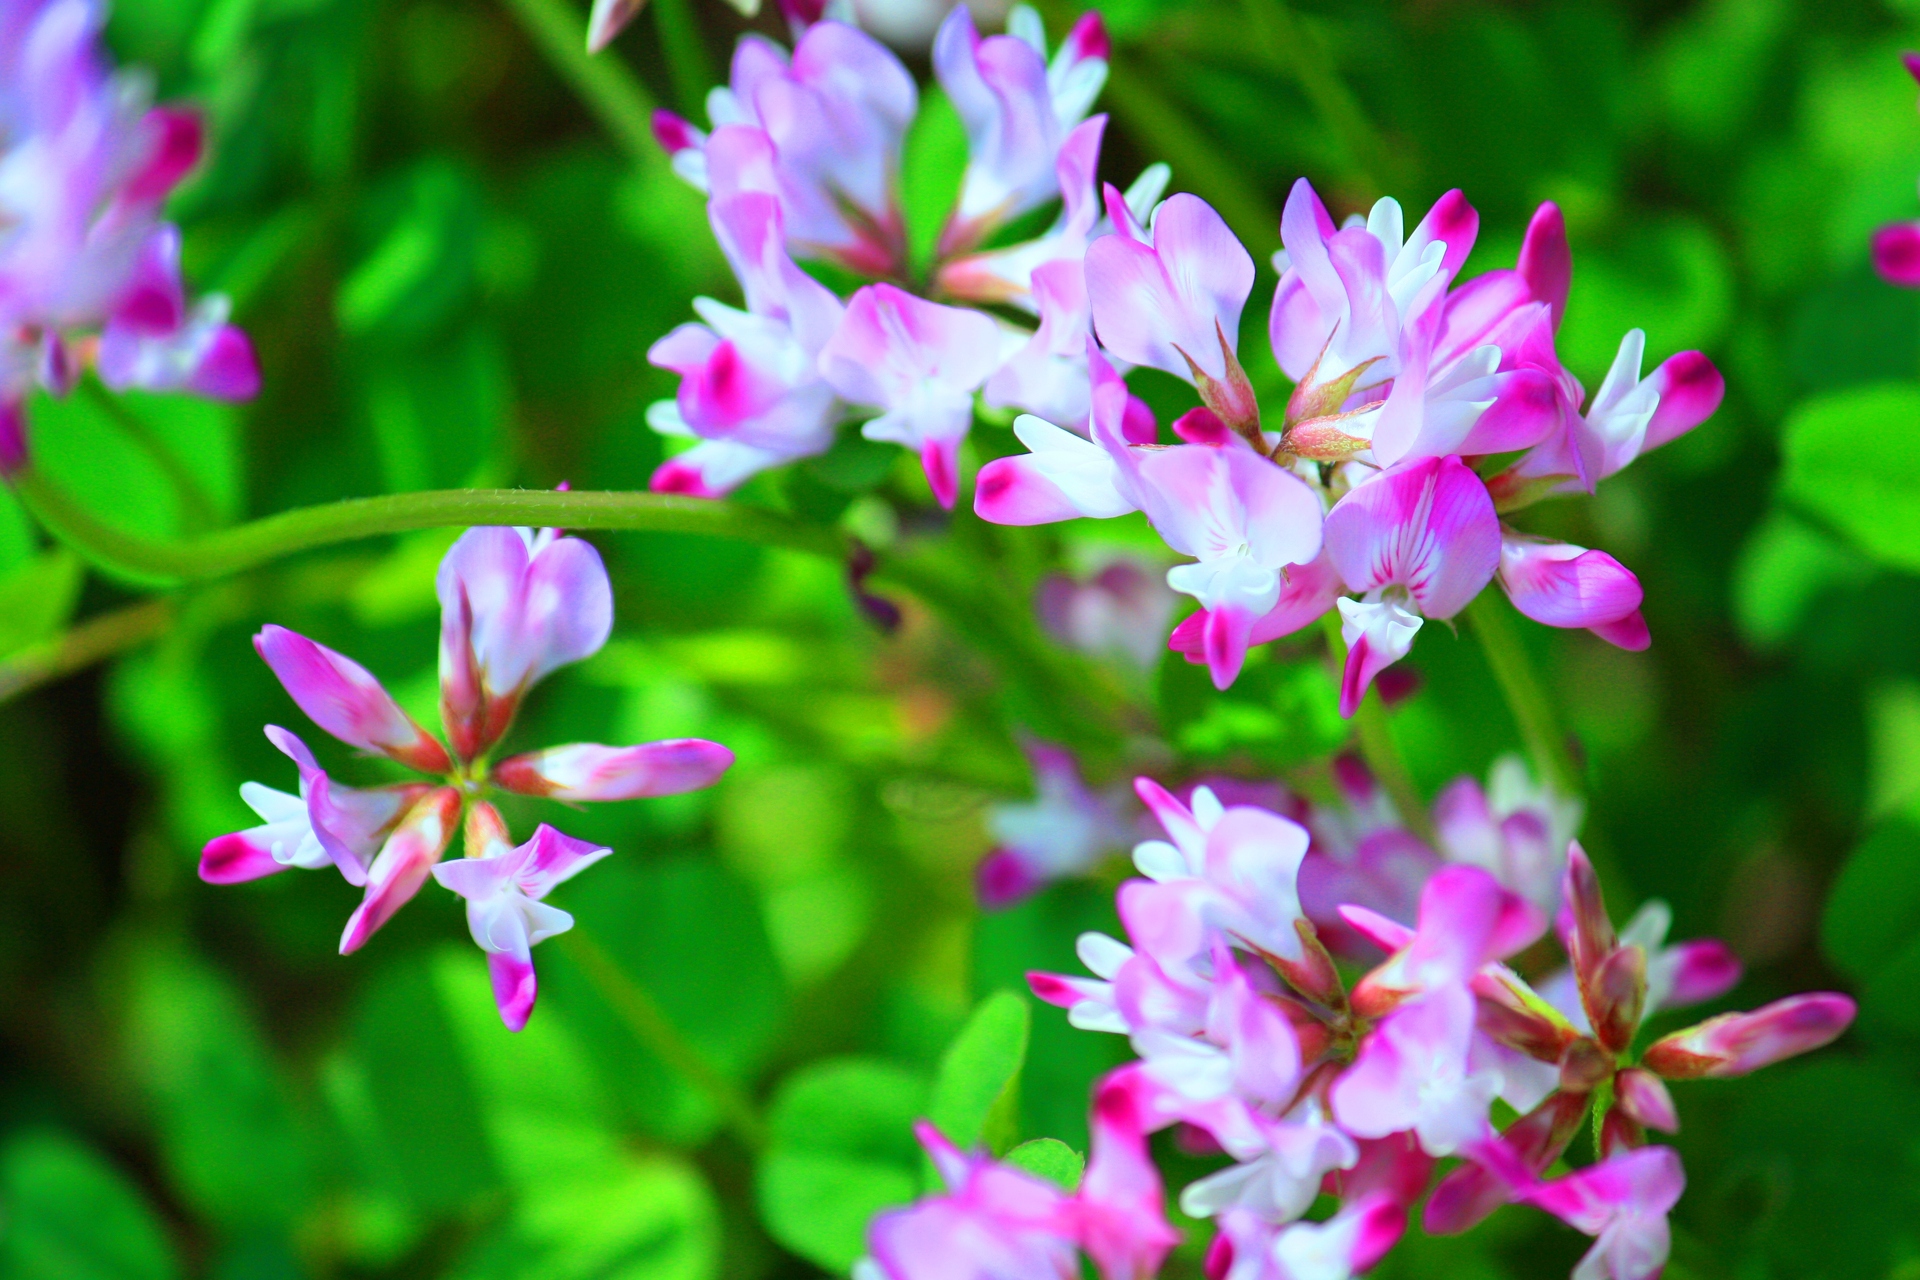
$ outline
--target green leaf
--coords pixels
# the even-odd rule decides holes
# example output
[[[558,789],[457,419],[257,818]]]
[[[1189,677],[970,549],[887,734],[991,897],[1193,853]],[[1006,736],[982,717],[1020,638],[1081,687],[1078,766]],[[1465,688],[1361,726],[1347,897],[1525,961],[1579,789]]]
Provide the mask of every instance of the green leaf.
[[[190,1203],[216,1221],[228,1226],[286,1226],[309,1206],[312,1187],[308,1144],[290,1103],[289,1086],[265,1044],[252,1015],[227,979],[198,957],[171,943],[141,938],[132,945],[120,978],[125,1006],[124,1043],[127,1070],[142,1086],[153,1108],[162,1157],[174,1183]]]
[[[917,1172],[907,1167],[824,1153],[778,1150],[763,1157],[756,1172],[755,1187],[761,1214],[772,1237],[788,1248],[829,1271],[844,1272],[865,1253],[866,1230],[875,1213],[910,1202],[921,1185]]]
[[[1874,574],[1873,566],[1848,547],[1786,512],[1774,511],[1752,531],[1735,564],[1732,598],[1735,619],[1745,640],[1760,650],[1776,649],[1789,639],[1819,594],[1830,587],[1860,586]]]
[[[1076,1190],[1085,1167],[1085,1157],[1055,1138],[1039,1138],[1022,1143],[1007,1154],[1004,1163],[1057,1184],[1068,1191]]]
[[[354,1049],[362,1070],[345,1078],[343,1084],[363,1083],[371,1123],[359,1124],[352,1092],[335,1089],[335,1105],[350,1132],[366,1133],[366,1144],[380,1148],[366,1153],[367,1162],[385,1166],[396,1191],[419,1209],[430,1212],[461,1207],[502,1183],[484,1125],[479,1092],[436,988],[431,967],[424,958],[411,958],[379,975],[367,988],[354,1015]]]
[[[798,1254],[830,1270],[843,1271],[864,1253],[866,1228],[875,1212],[910,1201],[921,1185],[911,1125],[925,1110],[929,1085],[919,1073],[880,1060],[841,1057],[807,1065],[783,1079],[768,1116],[772,1145],[755,1170],[755,1191],[762,1218],[775,1239]]]
[[[1920,938],[1920,827],[1906,818],[1892,820],[1869,835],[1849,856],[1827,900],[1820,927],[1823,949],[1837,968],[1857,981],[1868,981],[1909,942]]]
[[[1841,391],[1803,401],[1789,416],[1783,428],[1782,494],[1787,500],[1851,537],[1860,548],[1883,564],[1910,570],[1920,569],[1920,411],[1920,387],[1910,383],[1885,383]]]
[[[157,1219],[125,1177],[92,1150],[62,1133],[28,1132],[13,1136],[0,1151],[0,1273],[14,1280],[172,1280],[180,1271]]]
[[[1649,367],[1677,350],[1711,346],[1719,339],[1733,315],[1733,277],[1727,249],[1708,226],[1695,218],[1684,218],[1638,225],[1612,249],[1582,250],[1581,265],[1556,344],[1566,367],[1596,387],[1614,358],[1624,333],[1635,326],[1647,331]]]
[[[1032,1015],[1026,998],[1005,989],[983,999],[942,1057],[929,1105],[929,1120],[958,1147],[969,1148],[983,1141],[999,1153],[1011,1146],[1018,1126],[1019,1080],[1027,1049]]]
[[[0,575],[0,659],[30,646],[56,637],[66,625],[76,605],[85,573],[79,558],[69,551],[60,548],[37,556]]]
[[[9,488],[0,487],[0,572],[10,571],[25,563],[35,555],[37,545],[31,520]]]
[[[466,1260],[450,1273],[459,1280],[704,1280],[717,1274],[720,1236],[719,1215],[710,1190],[697,1171],[676,1158],[618,1152],[564,1177],[545,1180],[526,1191],[507,1221],[484,1236]]]

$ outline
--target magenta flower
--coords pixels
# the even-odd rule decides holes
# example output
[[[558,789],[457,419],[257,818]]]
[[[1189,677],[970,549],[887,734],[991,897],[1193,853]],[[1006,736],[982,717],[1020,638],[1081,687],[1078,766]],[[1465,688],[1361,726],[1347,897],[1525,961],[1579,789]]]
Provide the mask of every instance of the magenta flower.
[[[1667,1215],[1684,1190],[1685,1178],[1678,1155],[1671,1148],[1655,1146],[1617,1154],[1601,1163],[1525,1190],[1523,1198],[1596,1239],[1594,1245],[1573,1270],[1573,1280],[1654,1280],[1663,1268],[1672,1244]]]
[[[886,283],[864,287],[851,298],[845,319],[820,354],[820,369],[826,380],[844,400],[884,410],[861,428],[866,438],[902,444],[919,455],[933,493],[943,507],[952,507],[958,488],[958,447],[971,427],[973,394],[1001,362],[1002,331],[985,313],[931,303]]]
[[[1627,650],[1643,650],[1650,644],[1650,635],[1638,608],[1644,595],[1636,576],[1605,552],[1508,533],[1502,540],[1498,580],[1520,613],[1540,623],[1559,627],[1583,627]]]
[[[610,800],[680,793],[712,784],[732,763],[732,752],[717,743],[687,739],[620,748],[578,743],[489,761],[528,689],[555,668],[591,656],[606,641],[612,622],[611,588],[598,555],[588,543],[547,530],[483,527],[464,533],[442,560],[437,582],[442,608],[440,660],[442,718],[451,751],[406,714],[369,671],[342,655],[277,625],[263,628],[254,646],[295,701],[318,725],[348,745],[387,757],[439,781],[360,790],[333,783],[296,736],[270,725],[267,737],[296,763],[301,778],[299,798],[248,782],[241,794],[266,825],[215,838],[203,851],[199,875],[211,884],[253,879],[293,865],[313,869],[330,862],[365,893],[342,934],[342,955],[358,949],[433,876],[466,899],[473,938],[487,954],[502,1018],[513,1031],[523,1027],[537,994],[529,948],[572,925],[571,917],[541,901],[551,889],[606,853],[543,826],[517,849],[487,794],[494,789],[567,801]],[[441,861],[463,819],[467,857],[450,865]]]
[[[983,402],[992,407],[1013,407],[1084,434],[1088,429],[1092,387],[1087,361],[1090,314],[1082,265],[1073,259],[1058,259],[1041,264],[1031,271],[1031,295],[1039,316],[1038,330],[985,381]]]
[[[1131,844],[1135,827],[1129,819],[1129,797],[1123,787],[1095,793],[1083,783],[1075,756],[1065,748],[1035,740],[1023,744],[1033,772],[1036,795],[1030,802],[996,804],[989,810],[987,823],[996,844],[976,870],[977,896],[989,910],[1010,906],[1055,880],[1086,873],[1102,858]]]
[[[856,1264],[853,1275],[871,1280],[1062,1280],[1078,1274],[1077,1253],[1084,1248],[1104,1280],[1149,1280],[1178,1237],[1164,1219],[1160,1178],[1146,1152],[1143,1133],[1126,1089],[1106,1082],[1097,1091],[1092,1114],[1093,1149],[1078,1190],[1073,1193],[980,1154],[961,1153],[929,1123],[921,1121],[915,1131],[947,1186],[947,1192],[877,1216],[869,1229],[870,1256]]]
[[[970,247],[1002,224],[1062,193],[1055,166],[1065,138],[1085,118],[1107,77],[1108,41],[1098,13],[1085,14],[1070,32],[1050,65],[1046,60],[1045,37],[1038,14],[1022,5],[1009,13],[1007,35],[980,37],[965,6],[957,6],[943,21],[932,45],[933,70],[966,128],[970,154],[957,205],[940,239],[942,257]]]
[[[819,375],[818,358],[845,313],[837,297],[798,268],[786,250],[778,201],[768,195],[748,194],[712,202],[708,211],[716,234],[742,284],[748,305],[744,312],[704,297],[693,302],[706,324],[682,324],[648,350],[649,361],[683,375],[677,397],[649,407],[648,424],[661,435],[699,438],[700,443],[664,463],[651,478],[653,490],[722,497],[758,471],[827,450],[843,412],[831,388]]]
[[[1874,269],[1889,283],[1904,287],[1920,287],[1920,221],[1906,221],[1885,225],[1874,232],[1870,243]],[[1908,52],[1902,54],[1902,64],[1915,81],[1920,81],[1920,54]]]
[[[1492,578],[1499,564],[1500,527],[1484,483],[1457,458],[1423,459],[1377,475],[1342,498],[1326,518],[1326,545],[1333,564],[1349,589],[1363,594],[1359,600],[1338,600],[1348,652],[1341,693],[1341,714],[1351,716],[1379,670],[1405,656],[1425,618],[1449,619],[1466,607]]]
[[[24,401],[35,385],[63,395],[88,364],[114,389],[181,390],[218,399],[247,399],[258,390],[258,370],[247,338],[226,323],[227,302],[216,296],[189,308],[179,280],[177,230],[159,221],[160,205],[199,160],[203,139],[199,117],[184,111],[150,107],[145,81],[111,72],[97,48],[105,7],[93,0],[17,0],[0,19],[0,225],[7,229],[0,241],[0,474],[26,463]]]
[[[1391,1248],[1404,1231],[1405,1209],[1388,1195],[1373,1194],[1346,1204],[1327,1221],[1278,1224],[1246,1210],[1233,1210],[1220,1216],[1220,1230],[1204,1266],[1208,1280],[1347,1280],[1372,1268]]]

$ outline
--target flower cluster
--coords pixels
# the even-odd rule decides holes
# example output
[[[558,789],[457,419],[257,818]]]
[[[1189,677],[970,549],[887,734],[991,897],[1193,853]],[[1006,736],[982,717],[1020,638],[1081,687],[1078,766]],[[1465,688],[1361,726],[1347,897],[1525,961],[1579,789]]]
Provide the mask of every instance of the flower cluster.
[[[96,0],[0,0],[0,474],[16,470],[27,461],[25,399],[36,386],[64,395],[89,366],[108,387],[188,392],[219,399],[246,399],[257,393],[259,379],[253,351],[244,334],[227,323],[228,302],[215,294],[189,306],[181,284],[179,231],[158,217],[165,198],[197,164],[204,143],[200,117],[188,111],[150,106],[150,87],[142,78],[112,73],[97,48],[105,7]]]
[[[1878,273],[1890,283],[1909,288],[1920,287],[1920,221],[1910,220],[1889,224],[1878,229],[1873,235],[1871,245],[1873,263]],[[1904,67],[1916,81],[1920,81],[1920,53],[1908,52],[1901,57]]]
[[[1830,1042],[1852,1022],[1854,1003],[1836,993],[1790,997],[1751,1013],[1724,1014],[1642,1044],[1641,1025],[1653,1012],[1717,998],[1733,986],[1740,968],[1717,942],[1664,946],[1668,912],[1651,903],[1621,932],[1611,924],[1586,855],[1568,843],[1553,908],[1506,887],[1479,863],[1490,853],[1555,837],[1553,805],[1492,803],[1477,787],[1458,786],[1441,805],[1450,858],[1431,862],[1408,915],[1345,902],[1336,914],[1381,959],[1349,988],[1303,899],[1303,869],[1315,839],[1305,826],[1262,807],[1224,804],[1205,786],[1184,803],[1147,778],[1136,787],[1167,833],[1135,848],[1140,878],[1120,887],[1117,905],[1129,942],[1087,933],[1078,948],[1093,977],[1031,974],[1036,995],[1067,1010],[1075,1027],[1127,1035],[1140,1058],[1108,1078],[1104,1091],[1125,1091],[1147,1131],[1175,1125],[1230,1157],[1230,1164],[1183,1189],[1181,1209],[1219,1222],[1208,1274],[1238,1280],[1340,1280],[1369,1266],[1395,1242],[1443,1156],[1465,1158],[1435,1186],[1422,1220],[1429,1232],[1463,1231],[1505,1202],[1533,1203],[1597,1239],[1578,1276],[1649,1280],[1667,1256],[1666,1216],[1684,1184],[1674,1151],[1647,1143],[1647,1130],[1677,1131],[1678,1115],[1665,1081],[1735,1076]],[[1506,961],[1533,950],[1553,923],[1569,963],[1531,983]],[[1592,1114],[1599,1161],[1558,1179],[1543,1180]],[[1326,1221],[1301,1220],[1322,1193],[1339,1203]],[[1499,1133],[1490,1119],[1496,1099],[1521,1117]]]
[[[708,96],[711,133],[665,111],[655,117],[656,133],[680,175],[709,196],[709,220],[744,292],[744,310],[701,297],[694,305],[702,323],[682,325],[652,347],[649,360],[682,376],[677,397],[652,406],[648,421],[661,434],[699,438],[652,477],[655,490],[722,496],[760,470],[827,450],[841,421],[862,416],[864,436],[913,450],[942,506],[952,506],[959,486],[958,451],[971,426],[976,399],[1083,424],[1090,408],[1085,349],[1089,307],[1080,263],[1088,243],[1107,229],[1094,179],[1106,119],[1087,114],[1105,79],[1107,41],[1097,13],[1085,15],[1049,60],[1038,16],[1017,7],[1005,35],[980,37],[962,5],[942,23],[931,52],[935,74],[965,127],[971,156],[930,266],[912,262],[900,188],[904,141],[919,109],[919,90],[898,57],[857,28],[832,20],[808,26],[791,53],[756,35],[740,41],[728,83]],[[873,280],[843,300],[796,265],[795,258],[818,260]],[[1062,212],[1045,233],[1014,245],[996,244],[995,233],[1057,199]],[[1128,197],[1142,213],[1165,184],[1166,169],[1156,166]],[[1036,317],[1031,331],[979,308],[991,303]]]
[[[573,927],[571,915],[542,901],[553,888],[611,852],[543,825],[517,846],[488,794],[493,790],[570,802],[607,801],[674,794],[709,786],[733,763],[727,747],[699,739],[668,740],[621,748],[579,742],[490,760],[527,692],[549,672],[598,652],[612,630],[612,592],[603,564],[591,544],[546,530],[487,527],[467,530],[441,561],[436,583],[442,610],[439,668],[444,743],[424,730],[363,666],[284,627],[266,626],[254,646],[297,705],[317,726],[348,745],[389,759],[437,780],[358,789],[333,782],[298,736],[270,725],[266,737],[295,763],[300,778],[297,796],[248,782],[241,794],[263,825],[213,839],[203,850],[199,876],[216,885],[252,880],[293,867],[317,869],[331,864],[365,895],[342,932],[341,954],[357,950],[432,877],[466,901],[470,932],[486,955],[501,1018],[512,1031],[523,1028],[538,995],[531,946]],[[456,830],[463,833],[466,857],[442,863]]]
[[[1171,647],[1208,666],[1218,688],[1232,683],[1250,646],[1294,632],[1337,607],[1348,652],[1340,704],[1350,716],[1378,672],[1405,654],[1426,618],[1451,619],[1496,579],[1522,613],[1547,625],[1587,628],[1627,649],[1648,644],[1637,578],[1606,553],[1524,535],[1501,517],[1548,494],[1582,491],[1701,422],[1719,405],[1724,381],[1703,354],[1683,351],[1641,378],[1645,336],[1632,330],[1592,399],[1556,357],[1553,339],[1567,300],[1572,264],[1559,209],[1543,204],[1529,225],[1517,266],[1452,285],[1477,236],[1478,216],[1457,190],[1442,197],[1410,235],[1393,199],[1338,227],[1304,178],[1287,200],[1269,334],[1278,365],[1296,383],[1277,422],[1265,417],[1236,351],[1240,320],[1255,278],[1252,259],[1209,205],[1175,194],[1141,221],[1109,190],[1113,232],[1090,243],[1083,260],[1091,333],[1084,336],[1092,384],[1088,434],[1029,415],[1014,425],[1029,454],[988,463],[979,476],[975,510],[996,523],[1032,524],[1143,511],[1171,548],[1195,560],[1169,572],[1169,584],[1204,606],[1173,631]],[[1113,362],[1153,366],[1190,381],[1203,402],[1172,425],[1182,444],[1158,446]]]

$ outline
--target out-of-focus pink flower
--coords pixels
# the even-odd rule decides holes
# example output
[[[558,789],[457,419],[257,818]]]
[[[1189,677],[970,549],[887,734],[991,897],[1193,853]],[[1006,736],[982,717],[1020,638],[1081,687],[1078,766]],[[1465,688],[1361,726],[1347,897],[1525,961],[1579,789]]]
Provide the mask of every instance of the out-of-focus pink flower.
[[[1351,717],[1378,671],[1405,655],[1425,618],[1452,618],[1491,581],[1499,565],[1501,538],[1499,523],[1485,485],[1458,457],[1421,459],[1382,473],[1347,493],[1326,517],[1326,548],[1347,588],[1362,596],[1338,601],[1348,656],[1342,684],[1341,713]]]
[[[1084,1248],[1105,1280],[1149,1280],[1178,1237],[1162,1216],[1159,1176],[1146,1154],[1137,1116],[1125,1091],[1104,1085],[1097,1091],[1092,1118],[1093,1150],[1079,1189],[1073,1193],[980,1154],[961,1153],[927,1121],[914,1128],[946,1185],[947,1192],[877,1216],[869,1229],[870,1256],[855,1266],[854,1276],[898,1280],[1061,1280],[1077,1274],[1077,1251]]]
[[[1041,311],[1032,283],[1036,268],[1056,261],[1081,265],[1088,242],[1098,234],[1102,210],[1097,168],[1106,115],[1096,115],[1073,127],[1062,143],[1054,166],[1063,208],[1050,230],[1032,240],[1009,246],[977,250],[946,259],[937,272],[939,290],[954,298],[983,303],[1005,302],[1032,311]]]
[[[1507,887],[1550,914],[1557,909],[1567,846],[1578,829],[1584,807],[1578,798],[1561,796],[1547,784],[1535,784],[1521,758],[1508,754],[1495,762],[1485,789],[1472,777],[1457,778],[1434,800],[1433,815],[1440,850],[1449,861],[1480,866]]]
[[[1061,193],[1055,164],[1064,138],[1084,119],[1106,78],[1108,42],[1098,13],[1085,14],[1048,65],[1041,21],[1032,9],[1020,5],[1009,14],[1007,35],[980,37],[965,5],[957,5],[941,25],[931,50],[934,70],[967,131],[970,155],[957,205],[940,239],[942,257],[970,247],[998,226]]]
[[[1126,847],[1134,836],[1124,787],[1096,793],[1085,786],[1072,753],[1065,748],[1039,741],[1028,741],[1024,747],[1033,772],[1036,795],[1030,802],[996,804],[988,812],[988,826],[996,844],[976,870],[976,887],[980,902],[989,909],[1010,906],[1051,881],[1085,873],[1104,856]]]
[[[612,593],[605,569],[592,544],[547,530],[484,527],[467,530],[443,558],[435,581],[442,611],[440,662],[442,718],[454,749],[464,761],[484,755],[507,729],[526,690],[557,667],[588,658],[604,644],[612,627]]]
[[[1348,1280],[1378,1263],[1404,1231],[1404,1208],[1385,1195],[1373,1195],[1345,1205],[1327,1221],[1278,1224],[1246,1211],[1237,1210],[1221,1215],[1220,1231],[1204,1268],[1209,1280]]]
[[[439,863],[431,870],[440,884],[467,900],[467,919],[473,940],[486,954],[495,997],[503,1021],[510,1031],[522,1030],[538,995],[530,947],[573,927],[573,916],[542,901],[551,890],[613,851],[569,837],[542,823],[527,843],[510,849],[501,841],[455,861]]]
[[[1161,648],[1159,639],[1174,608],[1176,596],[1165,584],[1163,575],[1136,559],[1123,557],[1112,560],[1085,581],[1054,573],[1041,582],[1035,605],[1043,626],[1056,640],[1096,657],[1119,654],[1145,670],[1156,664]]]
[[[1886,225],[1874,231],[1871,242],[1872,261],[1876,270],[1888,283],[1909,288],[1920,287],[1920,222],[1906,221]],[[1920,82],[1920,54],[1908,52],[1902,55],[1903,66],[1914,79]]]
[[[826,451],[842,412],[832,389],[820,376],[817,359],[845,312],[834,294],[800,270],[786,251],[778,200],[753,192],[713,202],[708,213],[718,239],[743,286],[748,306],[745,312],[703,297],[693,303],[705,323],[680,325],[648,350],[649,361],[683,375],[676,399],[650,405],[647,422],[662,435],[699,437],[700,443],[664,463],[651,480],[654,490],[722,497],[758,470]]]
[[[972,396],[1001,363],[1002,332],[986,314],[925,301],[887,283],[863,287],[852,297],[844,320],[820,354],[820,369],[827,382],[847,401],[884,410],[861,429],[866,438],[900,444],[917,452],[938,502],[951,508],[958,490],[958,448],[971,426]]]
[[[1817,1049],[1833,1041],[1850,1026],[1857,1010],[1854,1000],[1836,993],[1813,993],[1789,997],[1748,1013],[1724,1014],[1656,1041],[1642,1058],[1646,1068],[1670,1079],[1723,1078],[1743,1075],[1782,1059]]]
[[[158,220],[162,201],[196,165],[204,143],[201,122],[191,111],[150,107],[150,89],[143,79],[112,73],[97,47],[106,7],[95,0],[16,0],[0,19],[0,227],[7,228],[0,240],[0,474],[27,462],[24,400],[35,385],[65,395],[89,358],[110,387],[189,392],[218,399],[246,399],[257,392],[259,377],[252,349],[243,333],[226,323],[227,302],[215,295],[190,308],[178,275],[179,232]]]

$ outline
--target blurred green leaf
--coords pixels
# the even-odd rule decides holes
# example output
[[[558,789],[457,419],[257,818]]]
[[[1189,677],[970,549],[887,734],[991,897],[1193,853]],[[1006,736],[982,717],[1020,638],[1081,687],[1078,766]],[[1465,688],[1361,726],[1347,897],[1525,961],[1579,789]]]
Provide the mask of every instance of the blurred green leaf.
[[[373,231],[368,252],[340,284],[335,306],[336,319],[345,333],[361,337],[383,329],[391,336],[418,337],[435,326],[463,300],[472,284],[481,228],[480,198],[471,180],[449,161],[435,157],[422,162],[373,191],[363,215]]]
[[[1822,947],[1836,967],[1857,981],[1868,981],[1910,941],[1920,939],[1920,826],[1902,817],[1881,825],[1850,854],[1828,897],[1820,928]]]
[[[908,131],[902,163],[902,206],[907,226],[910,260],[918,273],[931,263],[948,215],[955,210],[969,151],[964,126],[952,103],[940,89],[930,86],[921,92],[920,109]]]
[[[755,1196],[769,1230],[782,1244],[823,1267],[842,1272],[865,1252],[866,1227],[875,1212],[912,1200],[919,1186],[912,1126],[926,1108],[928,1083],[920,1074],[881,1060],[841,1057],[811,1064],[783,1079],[768,1113],[772,1144],[755,1169]]]
[[[63,548],[45,553],[0,572],[0,659],[28,646],[53,638],[66,626],[77,603],[85,571],[77,556]]]
[[[163,1159],[175,1184],[198,1209],[227,1226],[289,1226],[308,1206],[313,1187],[308,1139],[293,1110],[289,1083],[267,1048],[253,1016],[227,979],[203,960],[175,944],[152,938],[135,938],[128,948],[119,996],[125,1002],[124,1051],[128,1072],[141,1084],[152,1107]]]
[[[1052,1182],[1069,1191],[1076,1190],[1085,1167],[1085,1157],[1057,1139],[1040,1137],[1023,1143],[1009,1151],[1003,1160],[1006,1164]]]
[[[1851,537],[1857,545],[1883,564],[1920,570],[1920,431],[1920,386],[1898,382],[1855,388],[1809,399],[1796,407],[1783,426],[1781,492],[1788,501]]]
[[[1714,346],[1734,315],[1734,280],[1726,249],[1712,229],[1696,219],[1672,219],[1638,225],[1613,247],[1578,247],[1572,292],[1556,345],[1564,364],[1591,387],[1597,387],[1611,364],[1626,331],[1637,327],[1647,332],[1647,353],[1644,372],[1677,350]]]
[[[1732,597],[1734,616],[1744,639],[1758,650],[1776,649],[1789,639],[1810,607],[1826,588],[1861,586],[1874,575],[1874,567],[1852,550],[1787,512],[1773,511],[1751,532],[1734,566]]]
[[[936,1074],[927,1117],[954,1144],[964,1149],[983,1142],[997,1154],[1011,1148],[1018,1133],[1019,1084],[1030,1032],[1031,1013],[1027,998],[1006,989],[983,998],[945,1053]]]
[[[171,1280],[180,1273],[159,1221],[127,1179],[91,1149],[62,1133],[29,1130],[9,1138],[0,1149],[0,1272],[13,1280]]]
[[[390,1166],[394,1191],[425,1211],[456,1209],[502,1184],[489,1142],[478,1089],[426,958],[414,957],[387,968],[368,985],[354,1014],[354,1045],[371,1122],[366,1142],[380,1144],[368,1157]],[[336,1108],[358,1102],[351,1095],[336,1099]]]

